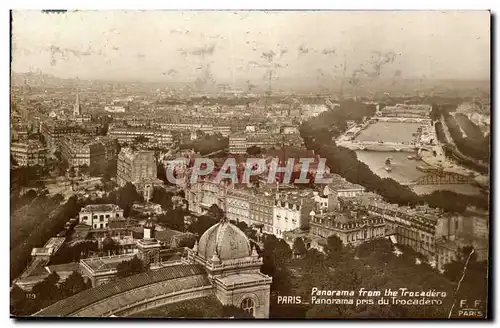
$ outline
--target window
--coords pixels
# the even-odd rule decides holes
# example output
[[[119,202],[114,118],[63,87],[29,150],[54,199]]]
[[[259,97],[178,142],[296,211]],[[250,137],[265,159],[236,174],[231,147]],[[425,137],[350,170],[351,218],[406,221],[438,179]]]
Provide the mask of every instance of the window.
[[[104,217],[109,218],[110,218],[110,215],[108,214]]]
[[[253,316],[254,314],[254,303],[252,299],[250,298],[246,298],[242,301],[241,306],[241,308],[246,312]]]

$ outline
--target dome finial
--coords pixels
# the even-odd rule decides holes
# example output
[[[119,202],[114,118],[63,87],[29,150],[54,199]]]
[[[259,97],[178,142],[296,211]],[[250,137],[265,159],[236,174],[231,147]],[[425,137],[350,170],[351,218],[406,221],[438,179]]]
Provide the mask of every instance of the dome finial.
[[[219,263],[220,261],[220,259],[216,251],[214,251],[214,253],[211,259],[212,262],[215,263]]]
[[[257,257],[259,256],[256,250],[255,245],[252,245],[252,252],[251,256],[255,258],[259,258]]]

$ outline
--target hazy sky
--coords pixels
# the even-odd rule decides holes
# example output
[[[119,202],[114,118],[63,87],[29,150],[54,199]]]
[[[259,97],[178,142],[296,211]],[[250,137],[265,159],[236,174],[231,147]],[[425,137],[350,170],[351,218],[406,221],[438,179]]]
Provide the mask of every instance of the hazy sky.
[[[253,83],[262,83],[270,67],[277,78],[323,77],[342,76],[344,57],[346,62],[346,77],[367,74],[373,78],[382,77],[481,79],[490,79],[490,16],[488,11],[456,12],[395,11],[391,12],[255,12],[128,11],[87,11],[62,14],[44,14],[38,11],[18,11],[13,13],[13,58],[12,67],[14,71],[23,72],[41,70],[45,73],[61,77],[78,77],[82,79],[130,79],[148,81],[205,81],[213,79],[218,83],[249,80]]]

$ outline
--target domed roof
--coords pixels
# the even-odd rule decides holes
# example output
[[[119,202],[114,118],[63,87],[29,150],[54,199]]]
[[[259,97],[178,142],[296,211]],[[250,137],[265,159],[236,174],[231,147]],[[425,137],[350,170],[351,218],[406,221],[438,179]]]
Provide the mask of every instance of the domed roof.
[[[216,253],[221,261],[248,257],[252,255],[252,250],[250,242],[246,235],[237,226],[225,221],[221,221],[221,222],[209,228],[201,237],[198,243],[198,255],[207,259],[211,259],[214,254]]]

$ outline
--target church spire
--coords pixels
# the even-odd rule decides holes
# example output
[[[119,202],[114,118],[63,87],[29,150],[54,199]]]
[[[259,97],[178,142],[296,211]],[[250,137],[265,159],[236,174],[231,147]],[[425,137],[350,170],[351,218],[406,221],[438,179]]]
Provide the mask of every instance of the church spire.
[[[81,110],[79,98],[79,91],[77,90],[75,103],[74,106],[73,112],[73,116],[80,116],[81,114]]]

